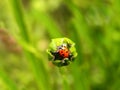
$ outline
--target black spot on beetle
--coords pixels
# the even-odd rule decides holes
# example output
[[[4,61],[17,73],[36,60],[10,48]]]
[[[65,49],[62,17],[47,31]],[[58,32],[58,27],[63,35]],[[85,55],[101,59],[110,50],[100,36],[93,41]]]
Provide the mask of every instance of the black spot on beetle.
[[[63,53],[63,51],[60,52]]]

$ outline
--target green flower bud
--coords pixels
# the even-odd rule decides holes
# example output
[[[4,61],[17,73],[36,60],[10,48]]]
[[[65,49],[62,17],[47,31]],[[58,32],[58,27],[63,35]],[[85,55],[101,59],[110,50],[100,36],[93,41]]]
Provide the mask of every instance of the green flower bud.
[[[69,65],[73,60],[74,62],[74,60],[77,55],[77,53],[75,47],[75,43],[69,39],[67,38],[55,38],[57,39],[52,39],[52,42],[50,44],[48,49],[47,50],[48,56],[50,61],[53,61],[51,62],[57,66],[60,66],[58,67]]]

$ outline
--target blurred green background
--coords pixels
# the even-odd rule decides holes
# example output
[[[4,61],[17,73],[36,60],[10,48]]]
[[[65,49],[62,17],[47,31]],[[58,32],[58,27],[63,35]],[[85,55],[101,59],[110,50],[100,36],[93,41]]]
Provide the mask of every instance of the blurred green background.
[[[119,21],[120,15],[120,0],[0,0],[0,90],[120,90],[120,19]],[[46,50],[52,38],[56,38],[59,37],[65,37],[69,38],[75,42],[78,55],[76,59],[73,63],[68,66],[60,68],[56,67],[52,63],[48,61]]]

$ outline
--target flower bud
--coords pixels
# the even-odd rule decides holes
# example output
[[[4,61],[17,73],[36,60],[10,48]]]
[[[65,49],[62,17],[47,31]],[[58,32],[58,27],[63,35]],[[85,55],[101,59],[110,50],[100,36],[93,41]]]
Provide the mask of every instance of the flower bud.
[[[69,39],[67,38],[55,38],[54,40],[53,38],[50,44],[48,49],[47,50],[49,60],[53,62],[52,63],[59,67],[63,66],[67,66],[68,65],[73,61],[74,61],[75,57],[76,59],[77,53],[75,47],[75,43]]]

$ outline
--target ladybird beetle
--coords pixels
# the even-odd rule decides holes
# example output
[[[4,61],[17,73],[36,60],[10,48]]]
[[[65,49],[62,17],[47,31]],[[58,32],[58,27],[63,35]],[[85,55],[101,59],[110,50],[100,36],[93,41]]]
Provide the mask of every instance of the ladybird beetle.
[[[68,49],[66,44],[62,44],[58,49],[58,52],[60,56],[64,58],[68,58],[70,53]]]

